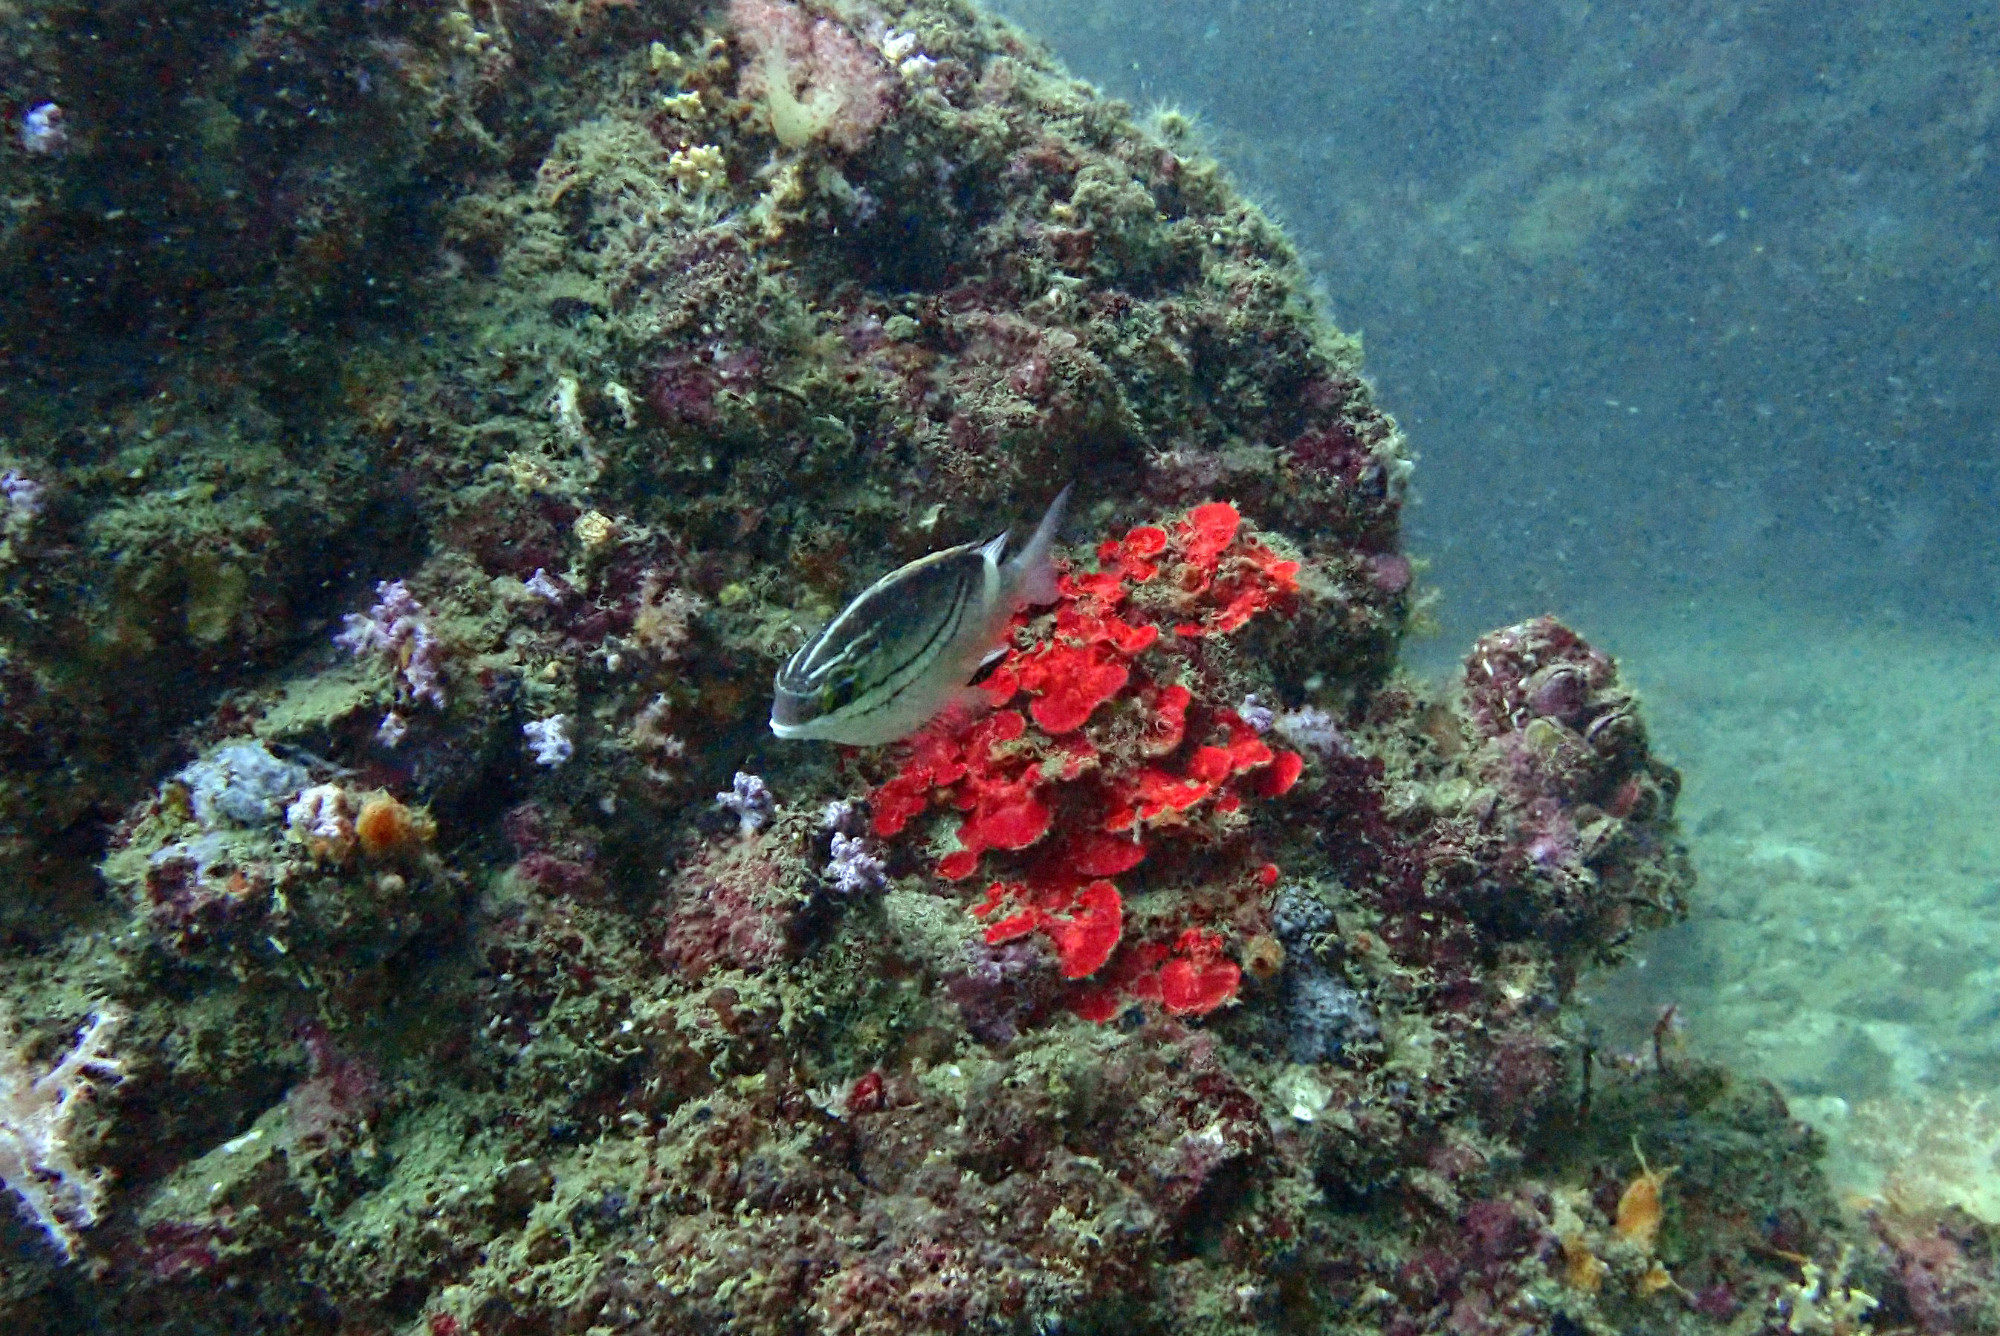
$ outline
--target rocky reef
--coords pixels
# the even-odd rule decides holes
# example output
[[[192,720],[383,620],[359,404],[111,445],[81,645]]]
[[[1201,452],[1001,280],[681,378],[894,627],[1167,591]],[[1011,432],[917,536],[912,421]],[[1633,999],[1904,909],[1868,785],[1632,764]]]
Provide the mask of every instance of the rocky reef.
[[[1672,819],[1677,789],[1611,659],[1547,617],[1482,637],[1452,684],[1419,683],[1396,666],[1422,591],[1397,534],[1410,461],[1281,235],[1174,124],[1148,131],[1007,27],[963,5],[555,0],[171,7],[139,3],[0,10],[16,141],[1,159],[7,431],[0,443],[0,823],[9,1051],[0,1059],[0,1175],[30,1209],[0,1221],[0,1308],[44,1332],[630,1333],[1792,1331],[1992,1329],[1989,1247],[1961,1221],[1842,1217],[1782,1099],[1680,1053],[1606,1054],[1567,1007],[1580,975],[1682,913],[1692,880]],[[894,564],[1030,517],[1074,479],[1058,603],[1018,616],[976,711],[887,750],[778,743],[765,726],[772,672],[812,626]]]

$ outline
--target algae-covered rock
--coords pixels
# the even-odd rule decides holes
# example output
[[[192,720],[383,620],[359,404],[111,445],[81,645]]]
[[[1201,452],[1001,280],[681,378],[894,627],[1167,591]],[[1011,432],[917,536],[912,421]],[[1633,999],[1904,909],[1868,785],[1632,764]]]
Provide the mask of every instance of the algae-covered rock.
[[[1410,681],[1395,654],[1420,595],[1397,531],[1409,461],[1281,235],[1201,153],[1151,136],[1008,27],[957,3],[575,3],[160,6],[10,8],[0,76],[21,104],[60,103],[64,138],[10,160],[0,263],[14,278],[0,341],[14,367],[0,556],[0,818],[17,946],[1,1000],[42,1049],[113,1000],[124,1080],[98,1093],[81,1151],[107,1203],[67,1266],[25,1222],[0,1228],[5,1302],[46,1331],[747,1332],[1714,1331],[1856,1286],[1805,1136],[1777,1102],[1665,1059],[1606,1062],[1565,1008],[1579,973],[1681,913],[1691,880],[1672,821],[1676,788],[1611,660],[1550,618],[1483,637],[1449,688]],[[887,750],[778,743],[766,728],[772,673],[814,625],[900,562],[1026,521],[1074,482],[1060,597],[1010,627],[975,712]],[[1638,1175],[1655,1208],[1643,1230],[1623,1194]],[[115,269],[136,305],[92,285]]]

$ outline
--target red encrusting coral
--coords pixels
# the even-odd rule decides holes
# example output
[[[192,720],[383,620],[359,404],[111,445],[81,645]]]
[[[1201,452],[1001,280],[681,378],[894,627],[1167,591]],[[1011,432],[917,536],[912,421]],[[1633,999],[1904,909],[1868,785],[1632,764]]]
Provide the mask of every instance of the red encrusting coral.
[[[1176,944],[1177,955],[1163,964],[1160,971],[1161,1000],[1166,1009],[1176,1014],[1205,1014],[1235,995],[1242,973],[1235,963],[1221,957],[1222,939],[1218,934],[1189,929]]]
[[[971,877],[989,852],[1019,855],[1019,875],[992,882],[970,912],[986,923],[985,940],[994,945],[1040,933],[1054,946],[1064,978],[1085,981],[1070,994],[1070,1009],[1091,1019],[1108,1020],[1124,997],[1155,1002],[1176,1015],[1204,1015],[1235,996],[1242,971],[1224,956],[1225,936],[1212,925],[1149,921],[1144,940],[1126,941],[1125,903],[1112,877],[1131,871],[1154,852],[1153,835],[1172,830],[1212,854],[1240,825],[1243,799],[1279,797],[1300,778],[1303,757],[1271,748],[1237,712],[1222,704],[1188,659],[1193,641],[1233,633],[1262,611],[1287,611],[1298,593],[1298,566],[1244,529],[1239,513],[1227,503],[1208,503],[1167,527],[1141,526],[1097,548],[1097,570],[1064,574],[1054,610],[1016,620],[1017,637],[981,687],[992,712],[979,719],[949,718],[914,738],[903,766],[871,798],[876,835],[894,837],[935,806],[963,813],[935,871],[949,881]],[[1266,864],[1238,882],[1246,895],[1276,879]]]
[[[1099,878],[1072,895],[1062,890],[1040,895],[1033,886],[993,882],[982,902],[971,911],[983,918],[1011,897],[1028,897],[1030,904],[989,925],[984,935],[989,945],[998,945],[1041,929],[1056,946],[1064,978],[1079,979],[1094,973],[1110,958],[1122,935],[1123,903],[1114,883]]]

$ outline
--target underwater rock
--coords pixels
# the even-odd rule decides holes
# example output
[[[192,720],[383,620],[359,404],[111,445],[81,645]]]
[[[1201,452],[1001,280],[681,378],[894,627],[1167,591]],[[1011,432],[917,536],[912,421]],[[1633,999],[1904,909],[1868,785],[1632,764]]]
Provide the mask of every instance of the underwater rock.
[[[194,817],[202,826],[211,828],[226,821],[242,827],[264,826],[276,822],[292,799],[308,783],[309,773],[304,766],[280,760],[259,742],[246,742],[224,745],[209,756],[179,772],[176,777],[186,788]]]
[[[1361,995],[1322,969],[1294,968],[1284,980],[1284,1004],[1287,1015],[1287,1055],[1295,1062],[1310,1064],[1338,1060],[1348,1045],[1376,1038],[1380,1030]]]
[[[1281,988],[1286,1053],[1294,1063],[1306,1064],[1339,1061],[1349,1045],[1379,1038],[1379,1027],[1363,996],[1339,976],[1322,946],[1323,935],[1336,928],[1336,916],[1332,907],[1304,886],[1291,885],[1281,888],[1273,900],[1270,927],[1284,948]]]

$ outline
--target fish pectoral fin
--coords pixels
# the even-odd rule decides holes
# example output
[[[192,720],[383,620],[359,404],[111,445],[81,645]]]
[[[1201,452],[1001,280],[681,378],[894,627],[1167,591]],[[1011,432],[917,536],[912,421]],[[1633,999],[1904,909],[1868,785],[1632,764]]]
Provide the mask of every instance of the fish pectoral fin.
[[[926,726],[941,728],[948,732],[954,732],[968,725],[993,709],[985,692],[973,685],[957,689]]]

